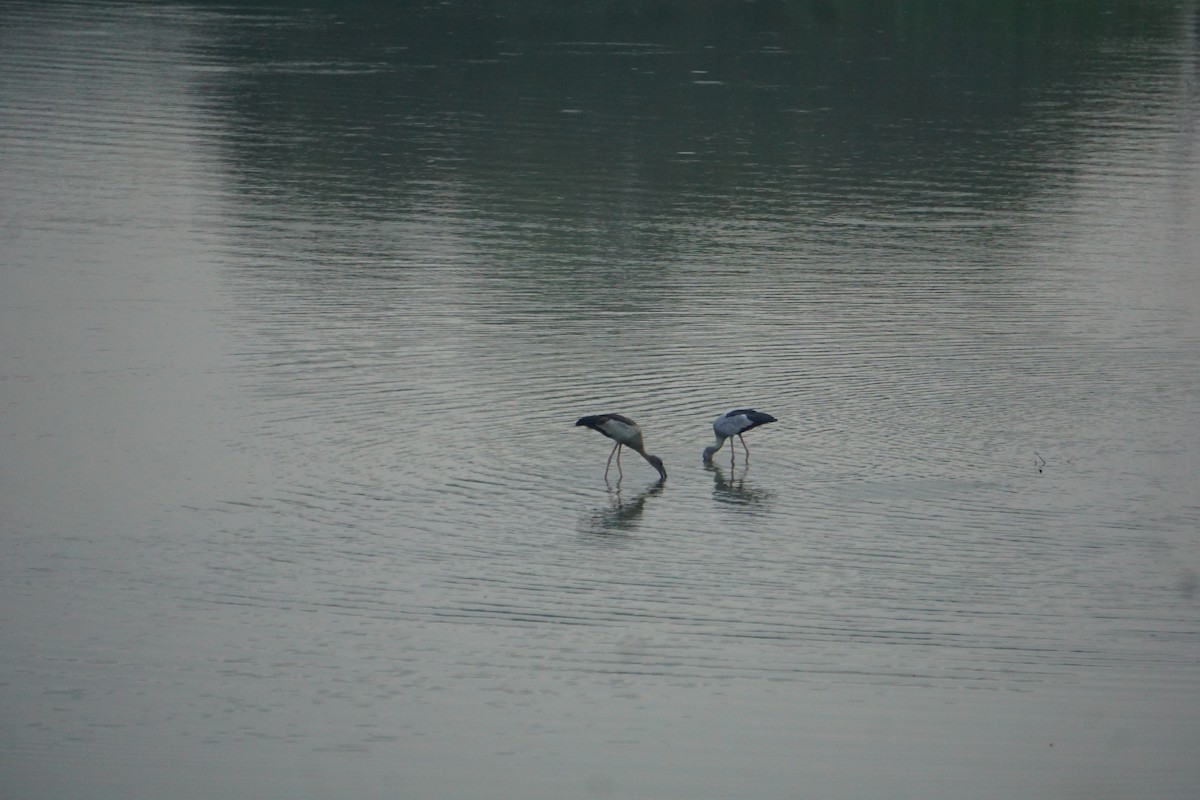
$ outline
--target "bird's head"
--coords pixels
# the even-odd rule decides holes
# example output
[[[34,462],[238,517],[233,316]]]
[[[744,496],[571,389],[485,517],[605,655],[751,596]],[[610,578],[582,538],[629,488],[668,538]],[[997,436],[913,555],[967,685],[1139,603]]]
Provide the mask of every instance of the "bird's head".
[[[667,475],[664,464],[661,458],[649,454],[645,459],[660,473],[660,481],[666,481]]]

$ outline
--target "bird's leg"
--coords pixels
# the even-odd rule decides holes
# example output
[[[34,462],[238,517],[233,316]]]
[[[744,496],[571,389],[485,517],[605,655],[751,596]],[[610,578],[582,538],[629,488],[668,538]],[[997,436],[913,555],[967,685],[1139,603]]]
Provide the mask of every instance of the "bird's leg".
[[[618,442],[610,453],[610,455],[606,464],[606,470],[604,476],[607,479],[612,460],[614,455],[617,454],[621,444]],[[619,454],[618,456],[618,468],[619,466]]]
[[[743,437],[739,433],[738,437],[742,444],[745,451],[747,462],[749,457],[749,452]]]
[[[623,477],[623,472],[621,468],[620,458],[621,456],[621,446],[622,445],[618,444],[617,455],[617,462],[619,477]]]

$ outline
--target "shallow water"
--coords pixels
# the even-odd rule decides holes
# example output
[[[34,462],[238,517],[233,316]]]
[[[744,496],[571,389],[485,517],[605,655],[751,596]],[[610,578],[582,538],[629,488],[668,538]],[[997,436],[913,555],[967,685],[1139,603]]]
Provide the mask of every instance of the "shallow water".
[[[1114,6],[1112,14],[1014,11],[1014,27],[867,15],[666,19],[518,15],[481,20],[460,6],[413,7],[367,18],[342,8],[6,3],[0,35],[0,393],[3,646],[0,650],[0,757],[12,795],[24,797],[498,797],[1190,797],[1198,780],[1200,316],[1195,4]],[[626,451],[620,480],[604,481],[609,442],[573,421],[609,410],[638,419],[669,480]],[[699,460],[719,412],[753,405],[780,420],[746,435],[752,455]]]

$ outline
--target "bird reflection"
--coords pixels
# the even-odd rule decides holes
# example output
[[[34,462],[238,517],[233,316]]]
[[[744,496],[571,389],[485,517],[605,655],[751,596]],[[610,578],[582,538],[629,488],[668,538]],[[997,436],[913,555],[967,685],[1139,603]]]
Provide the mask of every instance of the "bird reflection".
[[[605,507],[594,510],[589,514],[587,528],[594,533],[605,533],[622,532],[634,529],[643,515],[647,501],[652,497],[660,495],[664,491],[665,483],[660,480],[635,495],[623,496],[620,487],[620,482],[609,487],[609,504]]]
[[[752,506],[760,505],[770,499],[771,494],[768,490],[758,489],[746,485],[746,477],[749,471],[748,465],[737,468],[731,468],[728,479],[722,467],[710,462],[704,466],[713,475],[714,485],[713,497],[718,501],[735,505]]]

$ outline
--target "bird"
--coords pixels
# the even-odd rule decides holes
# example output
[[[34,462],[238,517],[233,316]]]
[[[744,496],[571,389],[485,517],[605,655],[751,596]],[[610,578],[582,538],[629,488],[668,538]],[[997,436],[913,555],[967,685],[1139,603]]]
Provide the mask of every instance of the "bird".
[[[726,439],[736,436],[742,443],[748,461],[749,453],[742,434],[758,426],[777,421],[773,416],[753,409],[736,409],[727,412],[716,419],[713,424],[713,428],[716,438],[715,443],[705,448],[703,455],[703,461],[707,463],[711,462],[713,455],[720,450]],[[735,451],[731,444],[731,463]]]
[[[638,453],[660,473],[660,481],[666,481],[667,475],[662,459],[646,452],[641,429],[634,421],[620,414],[600,414],[581,417],[575,424],[593,429],[616,442],[606,465],[605,478],[607,478],[613,457],[616,454],[618,469],[620,473],[620,448],[626,445]]]

